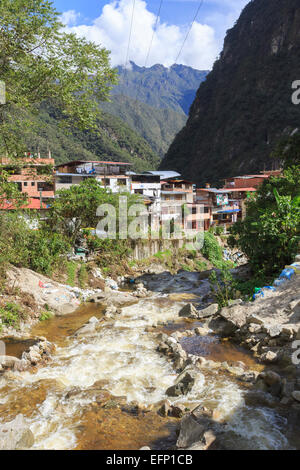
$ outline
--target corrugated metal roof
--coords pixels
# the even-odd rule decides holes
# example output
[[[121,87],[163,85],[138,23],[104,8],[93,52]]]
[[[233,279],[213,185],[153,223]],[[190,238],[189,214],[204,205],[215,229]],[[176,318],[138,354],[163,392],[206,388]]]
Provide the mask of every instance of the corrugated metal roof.
[[[150,174],[158,176],[160,176],[161,179],[167,179],[179,177],[182,175],[174,171],[146,171],[145,174]]]

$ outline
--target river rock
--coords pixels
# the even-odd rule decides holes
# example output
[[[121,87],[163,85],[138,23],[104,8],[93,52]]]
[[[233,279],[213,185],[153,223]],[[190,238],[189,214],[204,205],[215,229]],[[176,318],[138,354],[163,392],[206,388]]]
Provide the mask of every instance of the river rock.
[[[217,303],[214,303],[199,311],[197,311],[197,316],[200,320],[205,318],[210,317],[214,315],[218,312],[219,308]]]
[[[217,437],[215,433],[211,430],[205,431],[200,441],[196,442],[186,449],[189,450],[195,450],[193,451],[200,450],[207,450],[215,441]]]
[[[186,305],[179,311],[179,315],[180,317],[193,318],[195,319],[198,318],[198,312],[194,305],[191,303],[190,303]]]
[[[196,374],[194,371],[190,370],[188,371],[183,371],[177,378],[174,385],[168,388],[166,392],[167,395],[173,397],[184,395],[190,392],[195,382],[195,378]]]
[[[237,306],[230,307],[226,307],[222,308],[220,312],[220,316],[224,319],[231,325],[235,328],[242,328],[246,323],[246,315],[243,307],[239,305],[235,305]]]
[[[200,422],[191,414],[187,414],[182,418],[180,431],[178,439],[176,445],[179,448],[185,448],[201,440],[206,430],[205,425]]]
[[[211,331],[207,328],[202,327],[198,327],[194,329],[195,334],[199,336],[207,336],[210,332]]]
[[[294,399],[295,400],[298,402],[300,402],[300,391],[294,391],[293,393],[292,391],[292,396]]]
[[[18,369],[21,363],[21,360],[13,356],[0,356],[0,365],[3,369],[7,368]]]
[[[0,450],[14,450],[27,449],[31,447],[34,443],[34,436],[27,424],[25,423],[23,415],[19,414],[13,421],[0,425]]]
[[[278,358],[278,356],[275,352],[271,351],[266,351],[268,352],[263,353],[260,358],[262,362],[267,363],[273,363],[277,362]]]
[[[93,324],[99,323],[99,320],[94,316],[90,318],[88,323],[92,323],[90,324],[95,323]]]
[[[92,336],[96,331],[96,324],[94,323],[90,323],[86,324],[80,328],[75,332],[74,336],[79,337]]]
[[[264,325],[264,320],[262,319],[258,316],[254,314],[252,314],[247,317],[247,323],[249,324],[253,324]]]
[[[170,404],[169,400],[164,400],[161,406],[158,411],[158,412],[161,416],[166,417],[168,416],[170,411],[171,411],[171,402]]]
[[[279,337],[282,331],[282,326],[277,324],[272,324],[274,325],[265,325],[265,328],[264,328],[267,334],[272,338],[274,338]]]

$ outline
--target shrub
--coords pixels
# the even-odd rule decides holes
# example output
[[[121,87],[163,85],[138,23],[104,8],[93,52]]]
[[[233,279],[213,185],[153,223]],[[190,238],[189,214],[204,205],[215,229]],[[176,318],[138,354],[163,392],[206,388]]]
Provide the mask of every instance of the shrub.
[[[12,303],[7,303],[4,307],[0,307],[0,317],[2,324],[18,329],[19,328],[21,313],[21,308],[20,306],[16,304],[11,302]]]
[[[232,262],[224,261],[223,258],[223,253],[222,249],[214,235],[209,231],[204,233],[204,244],[202,250],[201,250],[204,257],[210,261],[216,268],[220,269],[224,267],[232,266]]]
[[[45,312],[42,312],[39,318],[39,321],[44,321],[48,320],[53,317],[53,314],[52,313],[48,311],[43,311]]]
[[[229,244],[240,248],[247,256],[253,271],[256,276],[271,276],[279,272],[285,265],[290,263],[298,249],[300,226],[300,207],[299,202],[300,172],[299,167],[292,170],[294,171],[286,171],[283,178],[273,178],[263,184],[256,194],[250,198],[247,203],[247,214],[244,220],[236,223],[231,229],[231,235],[229,239]]]

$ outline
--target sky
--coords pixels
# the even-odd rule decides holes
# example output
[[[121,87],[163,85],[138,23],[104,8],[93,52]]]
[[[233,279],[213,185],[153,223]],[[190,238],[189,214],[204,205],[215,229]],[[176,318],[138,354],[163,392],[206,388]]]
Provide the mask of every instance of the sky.
[[[158,63],[168,67],[176,63],[186,65],[201,70],[209,70],[222,49],[226,30],[232,27],[249,0],[204,0],[196,20],[186,40],[187,32],[202,0],[163,0],[157,25],[156,20],[161,0],[53,0],[54,7],[62,14],[61,18],[67,31],[73,32],[106,48],[111,51],[111,66],[123,65],[130,66],[129,61],[133,61],[140,66],[151,66]],[[132,12],[133,16],[131,35],[131,40],[129,41]]]

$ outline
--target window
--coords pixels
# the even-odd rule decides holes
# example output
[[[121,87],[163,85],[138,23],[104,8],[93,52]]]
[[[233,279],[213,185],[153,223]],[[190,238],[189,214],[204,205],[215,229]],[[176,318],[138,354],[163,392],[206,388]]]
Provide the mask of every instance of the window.
[[[72,184],[72,176],[60,176],[59,181],[60,184]]]
[[[208,207],[204,207],[204,213],[209,213],[209,208]]]
[[[28,186],[28,183],[26,182],[22,183],[24,184],[24,187]]]
[[[35,182],[31,182],[31,186],[35,186]]]

